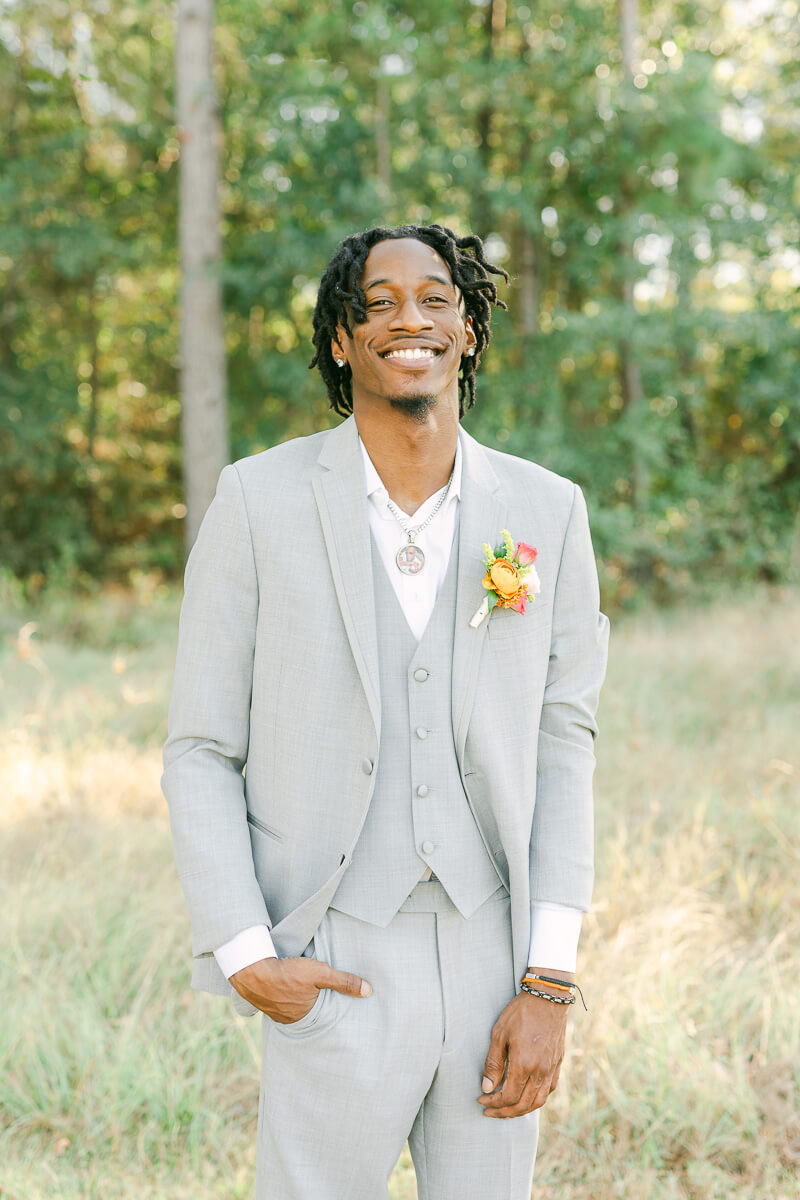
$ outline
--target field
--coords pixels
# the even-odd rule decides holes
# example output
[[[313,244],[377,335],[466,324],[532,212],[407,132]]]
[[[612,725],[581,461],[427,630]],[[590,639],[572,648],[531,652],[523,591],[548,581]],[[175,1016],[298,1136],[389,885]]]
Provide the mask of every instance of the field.
[[[609,675],[602,699],[596,783],[598,872],[594,908],[585,923],[578,971],[590,1011],[574,1010],[563,1080],[544,1111],[534,1200],[796,1200],[800,1193],[800,604],[798,593],[761,590],[684,609],[624,616],[613,622]],[[8,585],[0,601],[0,1191],[3,1200],[245,1200],[252,1193],[259,1058],[257,1022],[237,1020],[225,1001],[189,991],[189,927],[175,873],[159,779],[179,598],[143,582],[130,594],[107,592],[78,604],[61,598],[29,610]],[[411,1160],[404,1153],[392,1179],[393,1200],[416,1197]]]

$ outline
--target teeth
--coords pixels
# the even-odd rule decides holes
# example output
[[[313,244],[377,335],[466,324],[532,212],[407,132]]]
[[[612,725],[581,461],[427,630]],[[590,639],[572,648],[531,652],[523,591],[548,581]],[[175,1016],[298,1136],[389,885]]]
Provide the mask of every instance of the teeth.
[[[414,348],[409,349],[403,349],[392,351],[385,355],[386,358],[401,358],[409,360],[415,360],[431,358],[435,356],[435,351],[430,349]]]

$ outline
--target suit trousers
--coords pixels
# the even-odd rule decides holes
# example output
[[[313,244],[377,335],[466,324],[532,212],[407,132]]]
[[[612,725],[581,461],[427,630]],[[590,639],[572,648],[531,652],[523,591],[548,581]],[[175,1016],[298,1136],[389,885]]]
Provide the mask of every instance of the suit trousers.
[[[516,992],[512,955],[509,894],[502,884],[469,919],[463,919],[437,879],[418,883],[388,926],[378,927],[330,906],[305,954],[358,974],[372,983],[372,995],[360,999],[322,988],[308,1015],[286,1025],[263,1016],[263,1050],[258,1129],[257,1200],[386,1200],[388,1180],[408,1139],[417,1178],[419,1200],[529,1200],[538,1138],[538,1111],[509,1119],[487,1118],[477,1100],[494,1020]]]

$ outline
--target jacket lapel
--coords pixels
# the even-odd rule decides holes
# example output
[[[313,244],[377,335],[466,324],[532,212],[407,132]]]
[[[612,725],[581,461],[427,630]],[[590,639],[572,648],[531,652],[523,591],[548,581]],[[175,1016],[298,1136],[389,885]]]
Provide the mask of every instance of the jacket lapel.
[[[475,629],[468,624],[487,593],[481,583],[485,573],[482,546],[485,541],[493,546],[506,523],[508,507],[500,489],[500,483],[482,446],[461,427],[460,433],[462,444],[462,479],[459,524],[459,555],[451,693],[454,740],[458,761],[462,764],[469,723],[475,699],[481,654],[488,625],[487,617]]]
[[[365,483],[356,422],[352,415],[326,435],[318,460],[323,472],[312,481],[335,589],[347,635],[376,729],[380,739],[380,685],[371,548]],[[458,538],[459,551],[451,696],[454,738],[458,760],[462,762],[470,718],[474,704],[481,653],[489,619],[473,629],[468,623],[486,595],[481,582],[484,574],[482,542],[494,544],[506,522],[508,508],[500,489],[500,483],[481,444],[460,428],[463,462]]]
[[[355,421],[352,415],[325,436],[318,462],[326,470],[312,481],[336,593],[347,635],[376,729],[376,737],[380,739],[380,689],[371,548],[363,464]]]

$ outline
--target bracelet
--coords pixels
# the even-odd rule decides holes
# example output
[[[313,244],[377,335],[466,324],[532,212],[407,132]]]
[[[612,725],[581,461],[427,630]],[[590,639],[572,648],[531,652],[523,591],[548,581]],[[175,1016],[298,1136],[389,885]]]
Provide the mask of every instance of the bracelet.
[[[568,991],[572,996],[572,1000],[574,1003],[574,993],[576,989],[580,996],[585,1011],[588,1011],[583,994],[579,986],[575,983],[567,983],[563,980],[553,978],[538,974],[534,972],[526,972],[523,978],[521,986],[525,987],[525,990],[530,990],[524,985],[527,983],[543,983],[560,991]]]
[[[575,1003],[575,996],[571,995],[567,997],[556,996],[535,988],[523,981],[521,985],[521,989],[532,995],[549,1001],[557,1004],[566,1005],[570,1005]]]
[[[545,983],[560,991],[574,991],[573,985],[567,984],[560,981],[558,982],[549,978],[529,973],[525,975],[523,981],[531,983]]]

